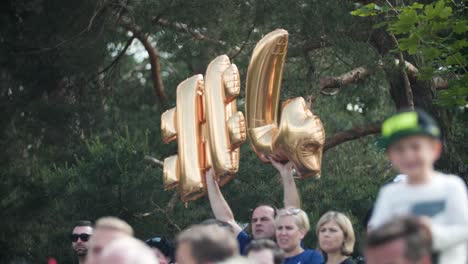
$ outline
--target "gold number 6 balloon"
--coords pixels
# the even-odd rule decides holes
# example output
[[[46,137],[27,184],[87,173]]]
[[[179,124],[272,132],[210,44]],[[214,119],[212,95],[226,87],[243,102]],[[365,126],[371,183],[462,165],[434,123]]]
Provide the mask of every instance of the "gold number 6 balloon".
[[[246,139],[245,123],[243,114],[238,112],[235,98],[240,92],[239,74],[236,66],[230,63],[229,58],[225,55],[221,55],[212,61],[207,68],[205,83],[202,75],[196,75],[182,82],[177,88],[176,108],[164,112],[161,118],[161,127],[162,139],[166,144],[177,139],[178,147],[178,154],[164,159],[163,185],[166,190],[178,187],[181,199],[186,202],[197,199],[205,194],[206,187],[203,175],[208,168],[213,168],[221,186],[227,183],[235,174],[238,170],[239,164],[239,147]]]
[[[246,96],[246,104],[245,108],[248,134],[252,147],[259,158],[264,162],[268,162],[267,157],[271,157],[278,161],[292,161],[297,172],[300,177],[320,177],[321,162],[325,137],[325,131],[321,120],[310,111],[302,97],[290,99],[283,103],[280,122],[278,122],[278,110],[282,77],[288,41],[288,31],[278,29],[268,34],[258,42],[253,52],[247,73]]]

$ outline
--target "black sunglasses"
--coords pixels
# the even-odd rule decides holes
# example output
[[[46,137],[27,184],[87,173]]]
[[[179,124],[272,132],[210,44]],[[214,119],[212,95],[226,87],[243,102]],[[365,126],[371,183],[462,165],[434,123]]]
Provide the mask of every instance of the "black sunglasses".
[[[160,243],[163,239],[161,238],[163,237],[154,237],[150,239],[145,240],[147,241],[144,241],[148,244]]]
[[[81,234],[71,234],[70,239],[71,237],[72,242],[74,242],[78,241],[78,238],[82,239],[81,240],[81,241],[86,242],[89,240],[91,235],[89,234],[83,233]]]

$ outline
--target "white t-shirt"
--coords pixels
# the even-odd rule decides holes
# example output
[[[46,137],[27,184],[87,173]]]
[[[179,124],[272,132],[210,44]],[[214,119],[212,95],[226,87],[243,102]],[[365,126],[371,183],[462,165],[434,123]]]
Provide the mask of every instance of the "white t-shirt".
[[[433,249],[439,253],[439,258],[437,263],[444,264],[468,264],[468,198],[467,189],[463,181],[458,176],[437,173],[429,182],[421,185],[410,185],[405,182],[400,182],[387,185],[381,188],[378,196],[373,214],[369,223],[369,228],[374,229],[395,218],[395,217],[413,215],[414,216],[427,216],[431,218],[431,230],[433,241]]]

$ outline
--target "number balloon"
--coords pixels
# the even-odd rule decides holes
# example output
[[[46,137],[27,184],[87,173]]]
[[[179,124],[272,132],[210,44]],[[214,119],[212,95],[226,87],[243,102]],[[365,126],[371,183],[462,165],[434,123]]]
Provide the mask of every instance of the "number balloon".
[[[321,162],[325,137],[325,131],[321,120],[310,111],[302,97],[293,98],[283,103],[282,107],[281,118],[278,123],[278,111],[282,77],[288,42],[288,31],[278,29],[268,34],[258,42],[253,52],[247,73],[246,96],[246,104],[245,108],[247,125],[247,133],[254,151],[262,161],[268,162],[268,156],[278,161],[292,161],[297,172],[300,177],[320,177]]]

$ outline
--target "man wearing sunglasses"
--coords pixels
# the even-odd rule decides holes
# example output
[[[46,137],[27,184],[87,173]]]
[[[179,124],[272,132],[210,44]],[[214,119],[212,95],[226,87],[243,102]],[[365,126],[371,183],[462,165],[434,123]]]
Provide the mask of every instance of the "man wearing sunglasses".
[[[229,223],[232,227],[239,243],[240,251],[242,255],[246,255],[246,249],[247,247],[253,239],[268,239],[275,240],[275,225],[276,209],[269,205],[260,205],[256,207],[251,216],[251,223],[252,235],[247,234],[239,225],[235,220],[234,215],[229,205],[225,199],[214,177],[214,173],[211,168],[207,173],[206,177],[208,197],[210,202],[211,208],[216,219]],[[293,164],[289,162],[285,164],[280,163],[270,158],[270,162],[278,171],[280,175],[283,188],[284,199],[283,204],[285,208],[291,207],[300,208],[300,199],[293,175]]]
[[[91,221],[84,220],[76,223],[70,236],[72,243],[72,247],[77,255],[79,264],[83,264],[87,255],[88,249],[88,242],[93,232],[93,227]]]

